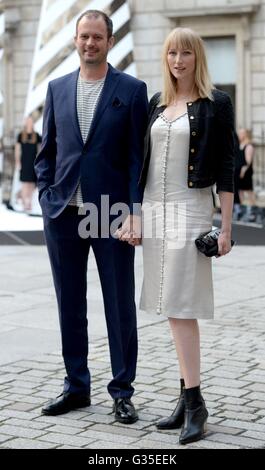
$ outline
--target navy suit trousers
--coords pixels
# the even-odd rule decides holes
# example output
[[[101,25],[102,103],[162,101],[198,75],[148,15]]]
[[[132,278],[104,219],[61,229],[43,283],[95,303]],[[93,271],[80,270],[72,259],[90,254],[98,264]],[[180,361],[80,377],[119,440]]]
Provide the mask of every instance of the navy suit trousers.
[[[84,216],[78,214],[75,209],[67,207],[57,218],[53,219],[44,216],[44,231],[51,264],[58,305],[62,344],[62,351],[67,374],[64,385],[64,391],[72,393],[90,393],[90,374],[87,362],[88,356],[87,305],[87,265],[90,246],[93,250],[99,274],[103,296],[108,335],[113,378],[108,385],[108,391],[113,398],[126,397],[131,397],[134,391],[132,384],[135,378],[137,355],[137,333],[136,320],[134,270],[134,248],[127,243],[113,238],[81,238],[78,233],[78,225]]]

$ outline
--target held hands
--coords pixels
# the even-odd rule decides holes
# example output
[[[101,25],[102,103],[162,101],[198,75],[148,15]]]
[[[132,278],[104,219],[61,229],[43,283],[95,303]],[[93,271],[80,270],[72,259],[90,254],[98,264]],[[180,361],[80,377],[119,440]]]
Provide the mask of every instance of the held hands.
[[[129,243],[129,244],[133,246],[140,245],[141,243],[141,216],[133,215],[129,215],[125,220],[122,225],[122,227],[115,232],[115,234],[118,238],[121,241],[125,241]]]
[[[218,255],[215,257],[219,257],[228,254],[231,250],[231,234],[228,230],[227,232],[221,232],[218,238]]]

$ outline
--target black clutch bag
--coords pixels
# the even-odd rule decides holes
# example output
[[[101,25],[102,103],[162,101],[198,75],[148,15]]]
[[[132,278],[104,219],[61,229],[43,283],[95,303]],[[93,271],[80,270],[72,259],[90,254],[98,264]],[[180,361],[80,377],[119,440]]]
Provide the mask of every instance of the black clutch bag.
[[[220,229],[217,228],[209,232],[204,233],[199,236],[195,241],[196,246],[201,253],[205,254],[205,256],[210,257],[219,255],[218,254],[218,238],[220,233]],[[231,239],[231,246],[233,246],[235,242]]]

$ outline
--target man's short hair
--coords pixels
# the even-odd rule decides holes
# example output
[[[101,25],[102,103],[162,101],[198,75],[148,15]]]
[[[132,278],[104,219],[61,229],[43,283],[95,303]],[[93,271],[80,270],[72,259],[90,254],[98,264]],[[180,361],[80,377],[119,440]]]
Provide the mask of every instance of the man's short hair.
[[[83,17],[91,18],[92,17],[98,19],[96,18],[102,17],[105,22],[107,30],[107,32],[108,40],[113,34],[113,23],[111,19],[107,14],[102,11],[98,10],[87,10],[78,17],[76,24],[76,36],[78,33],[78,27],[79,23]]]

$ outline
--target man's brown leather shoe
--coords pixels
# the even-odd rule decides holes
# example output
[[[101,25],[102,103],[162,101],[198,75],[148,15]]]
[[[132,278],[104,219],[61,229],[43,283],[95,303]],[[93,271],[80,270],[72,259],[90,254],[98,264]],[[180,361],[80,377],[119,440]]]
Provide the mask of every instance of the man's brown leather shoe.
[[[91,403],[90,396],[85,394],[79,394],[63,393],[55,399],[50,400],[42,409],[42,414],[47,415],[51,415],[53,416],[63,414],[75,409],[83,407],[88,407]]]

